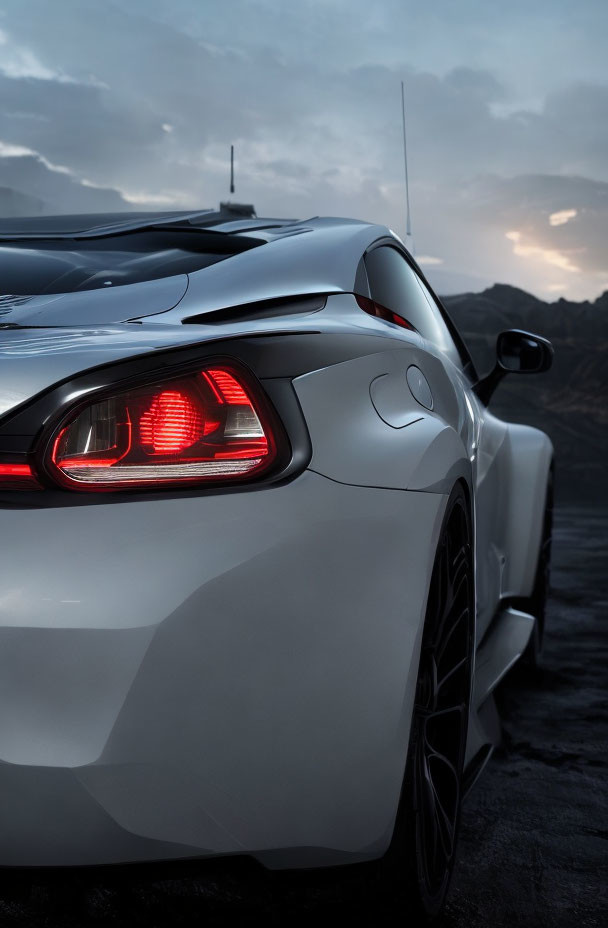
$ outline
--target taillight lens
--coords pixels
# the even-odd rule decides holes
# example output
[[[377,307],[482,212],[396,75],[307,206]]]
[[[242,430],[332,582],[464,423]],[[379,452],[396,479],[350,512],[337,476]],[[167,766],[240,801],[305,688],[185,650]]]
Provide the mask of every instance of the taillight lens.
[[[42,489],[41,485],[38,480],[29,463],[8,463],[0,462],[0,489],[21,490]]]
[[[47,469],[58,482],[73,489],[86,490],[111,490],[218,481],[232,481],[266,472],[277,458],[277,441],[257,390],[248,375],[229,366],[218,364],[174,379],[121,392],[87,406],[60,427],[51,441]]]
[[[408,320],[389,309],[374,301],[368,298],[355,294],[356,299],[359,306],[363,311],[370,315],[393,323],[403,328],[416,332],[415,328]]]

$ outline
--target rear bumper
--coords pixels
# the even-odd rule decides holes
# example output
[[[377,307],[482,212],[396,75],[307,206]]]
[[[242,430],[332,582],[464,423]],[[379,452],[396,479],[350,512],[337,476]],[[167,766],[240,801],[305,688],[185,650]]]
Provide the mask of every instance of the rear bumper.
[[[380,856],[390,840],[403,775],[423,616],[435,545],[446,497],[437,494],[345,486],[308,471],[283,487],[197,497],[27,510],[0,510],[0,771],[0,865],[23,866],[94,864],[226,854],[250,854],[272,867],[337,863]]]

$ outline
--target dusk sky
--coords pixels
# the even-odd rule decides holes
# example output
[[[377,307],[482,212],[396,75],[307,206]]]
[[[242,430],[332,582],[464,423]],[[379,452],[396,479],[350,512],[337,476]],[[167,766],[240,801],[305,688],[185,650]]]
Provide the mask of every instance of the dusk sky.
[[[130,208],[206,208],[228,198],[229,145],[236,147],[236,201],[254,203],[259,215],[284,216],[342,215],[382,222],[403,236],[405,227],[399,81],[405,80],[412,212],[416,255],[441,293],[480,288],[497,281],[514,284],[545,298],[592,299],[608,288],[608,4],[603,0],[435,0],[425,3],[402,0],[141,0],[0,0],[0,185],[26,197],[3,201],[53,212]]]

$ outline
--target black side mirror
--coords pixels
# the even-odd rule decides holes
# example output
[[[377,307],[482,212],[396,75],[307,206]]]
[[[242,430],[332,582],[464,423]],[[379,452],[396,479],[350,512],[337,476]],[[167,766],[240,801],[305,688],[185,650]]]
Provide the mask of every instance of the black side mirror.
[[[510,330],[502,332],[498,335],[496,349],[498,365],[506,372],[531,373],[537,373],[545,371],[551,367],[553,356],[553,348],[549,341],[539,336],[520,330]]]
[[[520,330],[513,329],[502,332],[498,335],[496,347],[497,360],[494,369],[477,383],[474,388],[477,395],[483,403],[487,404],[496,388],[506,374],[511,373],[539,373],[547,370],[551,367],[553,356],[553,347],[548,340],[537,335]]]

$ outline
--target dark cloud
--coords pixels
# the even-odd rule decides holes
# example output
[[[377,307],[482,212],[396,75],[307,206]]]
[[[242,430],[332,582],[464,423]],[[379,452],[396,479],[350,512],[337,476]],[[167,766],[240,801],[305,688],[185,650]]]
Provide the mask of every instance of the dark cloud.
[[[0,87],[0,143],[27,148],[52,164],[68,167],[71,196],[79,197],[82,178],[140,205],[210,206],[227,195],[229,144],[236,143],[238,198],[254,202],[260,212],[303,216],[325,213],[355,215],[403,229],[400,80],[406,79],[412,205],[419,252],[442,259],[442,267],[485,278],[498,276],[537,289],[559,286],[598,289],[606,269],[598,242],[607,221],[602,184],[608,183],[608,86],[589,82],[585,56],[573,45],[569,60],[552,61],[558,48],[552,23],[528,9],[529,31],[523,29],[525,5],[518,0],[492,19],[478,0],[464,0],[457,9],[442,0],[430,9],[407,3],[407,15],[397,0],[383,0],[371,7],[360,0],[307,0],[288,6],[272,0],[231,0],[230,4],[156,0],[56,0],[6,0],[1,28],[10,39]],[[18,170],[32,165],[12,158],[15,188],[56,203],[57,176],[39,160],[37,186]],[[521,72],[530,66],[531,36],[538,43],[534,54],[549,67],[545,89],[536,81],[529,101],[513,90]],[[592,15],[557,0],[561,17],[570,17],[573,37],[591,33]],[[578,255],[574,273],[542,253],[562,250]],[[555,227],[547,217],[558,209],[577,209],[577,217]],[[562,84],[555,75],[575,73],[588,80]],[[505,235],[518,231],[518,243]]]
[[[122,210],[130,208],[130,204],[123,199],[119,192],[110,188],[96,188],[82,185],[78,180],[65,173],[50,169],[37,156],[29,155],[0,157],[0,215],[29,215],[78,212]]]
[[[284,159],[278,160],[270,160],[262,162],[257,162],[252,165],[253,170],[258,173],[269,173],[274,177],[283,177],[289,179],[295,179],[302,180],[310,177],[310,170],[306,165],[296,161]]]
[[[606,245],[608,238],[608,183],[572,176],[553,176],[531,175],[510,179],[490,178],[478,184],[479,215],[483,222],[507,231],[510,241],[524,250],[538,249],[537,258],[560,268],[560,261],[567,274],[582,274],[596,278],[608,288],[608,255]],[[567,270],[576,267],[579,271]]]
[[[83,173],[100,171],[104,173],[112,162],[123,163],[130,160],[134,151],[153,146],[162,138],[163,132],[157,118],[151,116],[147,108],[129,107],[110,97],[107,91],[95,86],[26,77],[10,78],[0,74],[0,139],[5,143],[22,145],[41,153],[51,161],[68,166]]]

